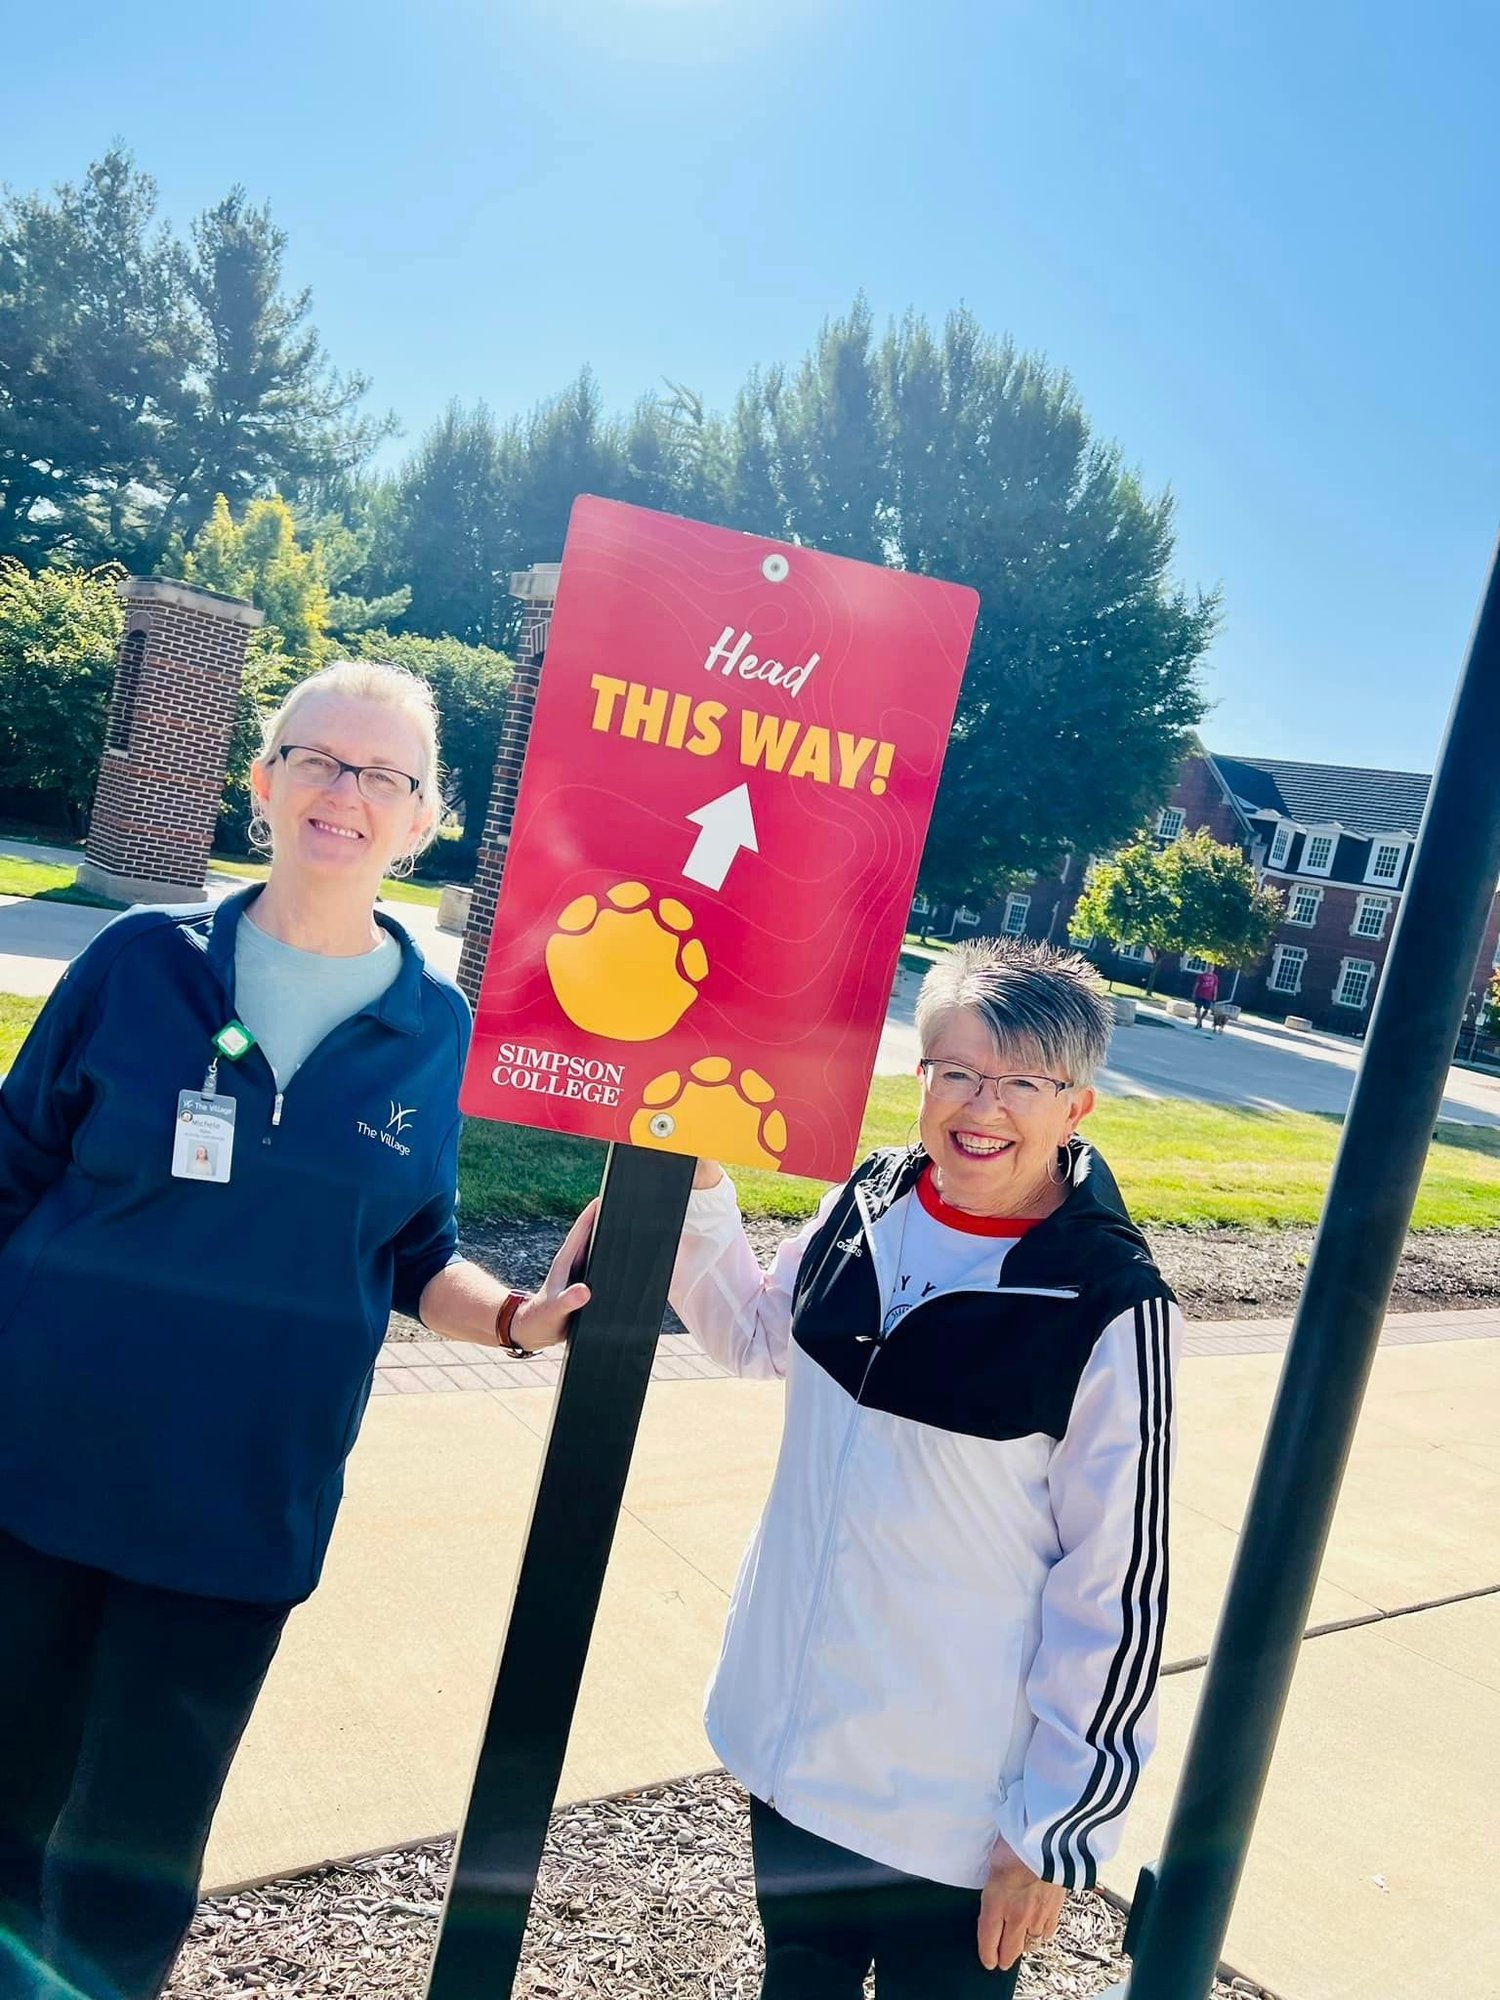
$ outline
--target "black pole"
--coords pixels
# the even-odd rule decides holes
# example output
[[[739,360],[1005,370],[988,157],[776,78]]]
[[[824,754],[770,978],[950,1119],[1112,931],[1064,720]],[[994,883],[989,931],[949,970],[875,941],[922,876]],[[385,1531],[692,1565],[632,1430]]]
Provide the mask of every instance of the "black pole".
[[[1500,562],[1497,554],[1461,677],[1340,1144],[1159,1863],[1142,1873],[1128,1940],[1135,1970],[1114,1992],[1134,2000],[1204,2000],[1210,1991],[1303,1635],[1350,1445],[1451,1065],[1463,1008],[1500,872]]]
[[[640,1418],[695,1163],[689,1158],[619,1144],[610,1148],[585,1276],[594,1296],[575,1321],[557,1395],[487,1721],[427,1989],[428,2000],[505,2000],[510,1995]]]

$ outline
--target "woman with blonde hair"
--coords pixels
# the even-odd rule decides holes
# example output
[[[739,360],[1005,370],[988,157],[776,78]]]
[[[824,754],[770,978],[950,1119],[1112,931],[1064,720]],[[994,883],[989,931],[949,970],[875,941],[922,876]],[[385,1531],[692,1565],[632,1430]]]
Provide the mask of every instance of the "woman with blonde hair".
[[[518,1293],[458,1255],[454,1217],[461,1072],[471,1024],[466,1003],[376,902],[382,878],[431,838],[438,809],[438,745],[431,692],[417,677],[386,666],[342,662],[297,685],[269,723],[251,775],[258,824],[273,853],[269,878],[206,908],[139,908],[110,923],[67,970],[0,1089],[0,1959],[0,1989],[146,2000],[162,1988],[193,1913],[208,1825],[289,1611],[316,1586],[392,1306],[446,1337],[524,1352],[560,1341],[587,1288],[569,1281],[580,1238],[569,1238],[539,1294]]]

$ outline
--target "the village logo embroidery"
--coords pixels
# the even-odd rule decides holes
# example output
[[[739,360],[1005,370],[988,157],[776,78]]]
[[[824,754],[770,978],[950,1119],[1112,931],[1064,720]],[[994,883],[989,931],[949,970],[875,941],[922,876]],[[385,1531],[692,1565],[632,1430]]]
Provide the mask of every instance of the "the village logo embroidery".
[[[398,1136],[406,1131],[416,1112],[416,1107],[403,1106],[394,1100],[389,1100],[389,1116],[384,1128],[377,1128],[361,1118],[356,1118],[356,1129],[360,1136],[379,1142],[402,1157],[410,1156],[411,1147]]]

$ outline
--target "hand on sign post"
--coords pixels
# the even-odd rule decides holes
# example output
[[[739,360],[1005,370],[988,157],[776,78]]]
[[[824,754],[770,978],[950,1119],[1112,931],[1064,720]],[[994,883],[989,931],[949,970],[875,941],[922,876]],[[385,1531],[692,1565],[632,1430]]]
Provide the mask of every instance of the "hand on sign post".
[[[979,1957],[986,1970],[1009,1970],[1026,1951],[1055,1936],[1066,1893],[1062,1887],[1043,1880],[1002,1840],[997,1841],[991,1856],[989,1878],[982,1895],[977,1937]]]
[[[717,1186],[724,1179],[724,1170],[718,1161],[701,1157],[696,1163],[692,1185],[694,1191],[703,1191]]]
[[[575,1221],[554,1258],[542,1287],[516,1310],[511,1330],[518,1344],[534,1352],[560,1344],[567,1338],[569,1318],[590,1301],[590,1287],[577,1281],[577,1274],[583,1269],[599,1204],[597,1199],[589,1203]]]

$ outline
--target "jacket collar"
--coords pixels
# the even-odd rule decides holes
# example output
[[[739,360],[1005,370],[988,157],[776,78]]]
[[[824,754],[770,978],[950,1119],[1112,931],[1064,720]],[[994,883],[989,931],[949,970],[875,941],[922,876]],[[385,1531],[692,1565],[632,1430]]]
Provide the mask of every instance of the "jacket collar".
[[[1108,1212],[1117,1220],[1129,1220],[1123,1197],[1106,1163],[1094,1149],[1075,1135],[1069,1143],[1070,1168],[1068,1193],[1059,1207],[1038,1226],[1064,1219],[1075,1220],[1100,1211]],[[926,1151],[920,1145],[878,1155],[869,1162],[864,1181],[867,1205],[873,1220],[914,1188],[929,1161]]]
[[[426,965],[421,951],[404,927],[378,909],[375,913],[377,923],[397,941],[403,955],[400,970],[392,984],[369,1011],[386,1026],[408,1034],[419,1034],[423,1026],[423,983]],[[191,923],[186,934],[203,953],[229,998],[233,1002],[235,945],[238,926],[247,908],[262,892],[264,884],[257,882],[230,894]]]

